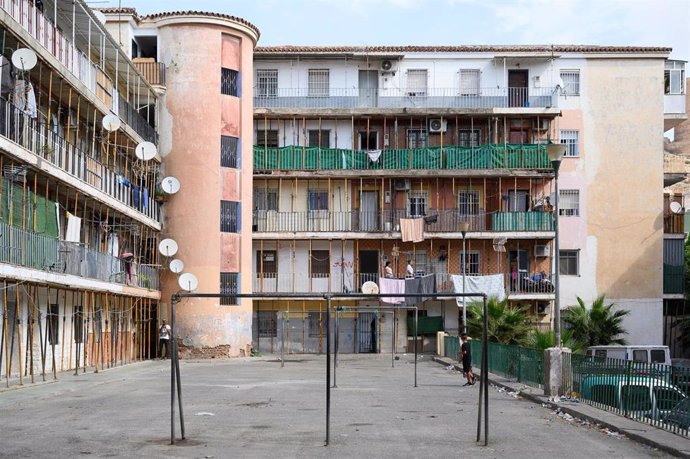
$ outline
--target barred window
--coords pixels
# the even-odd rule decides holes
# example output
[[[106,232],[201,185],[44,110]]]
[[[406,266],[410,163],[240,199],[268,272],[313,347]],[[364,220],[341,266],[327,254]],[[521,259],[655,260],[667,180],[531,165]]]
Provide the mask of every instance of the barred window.
[[[579,130],[560,130],[560,143],[568,145],[564,156],[569,157],[574,157],[579,156]]]
[[[561,89],[561,95],[580,95],[580,71],[576,69],[577,70],[561,70],[560,77],[563,83],[563,87]]]
[[[239,292],[239,287],[240,273],[222,272],[220,274],[220,294],[235,294]],[[220,297],[220,305],[239,305],[239,298],[235,297]]]
[[[308,130],[308,147],[330,148],[330,130]]]
[[[559,190],[558,209],[560,216],[579,216],[579,190]]]
[[[460,95],[480,95],[480,69],[461,69],[459,73],[460,77]]]
[[[329,97],[329,69],[309,69],[308,74],[308,97]]]
[[[254,205],[256,210],[263,211],[278,211],[278,191],[274,189],[254,189]]]
[[[318,337],[325,333],[325,313],[318,311],[310,311],[308,315],[309,337]]]
[[[427,146],[428,134],[426,129],[407,129],[407,148],[423,148]]]
[[[480,142],[481,134],[481,129],[458,129],[458,145],[462,147],[478,147]]]
[[[241,211],[241,202],[221,200],[221,220],[220,224],[221,228],[221,232],[225,232],[236,233],[240,232],[241,227],[240,223],[241,217],[240,215]]]
[[[257,315],[258,323],[258,333],[259,337],[277,337],[277,330],[276,317],[277,311],[258,311]]]
[[[413,217],[421,217],[427,215],[428,207],[428,195],[427,191],[414,190],[412,191],[408,191],[408,216]]]
[[[329,209],[328,200],[328,190],[322,190],[312,189],[308,191],[308,211],[316,211],[327,210]]]
[[[310,275],[311,278],[328,278],[330,273],[330,254],[328,250],[311,250]]]
[[[239,97],[240,95],[239,89],[240,87],[240,74],[238,71],[226,68],[221,68],[221,94]]]
[[[221,167],[236,168],[240,168],[239,141],[238,137],[227,136],[221,136]]]
[[[256,145],[261,147],[274,148],[278,148],[278,130],[270,130],[258,129],[256,132]]]
[[[460,215],[479,215],[479,190],[459,190],[457,197],[457,208]]]
[[[261,277],[262,272],[264,278],[269,277],[276,277],[277,273],[277,252],[274,250],[266,250],[260,251],[260,250],[256,252],[256,268],[257,278]]]
[[[261,69],[256,71],[256,86],[255,97],[277,97],[278,75],[278,69]]]
[[[412,69],[407,71],[407,92],[409,96],[417,97],[426,96],[427,94],[427,69]]]
[[[559,273],[562,275],[579,275],[579,250],[559,250]]]
[[[50,345],[54,345],[59,344],[59,304],[49,304],[47,311],[47,323],[46,325],[48,329],[48,341]]]
[[[465,270],[465,275],[469,275],[473,276],[480,275],[480,253],[473,251],[466,253],[467,257],[467,261],[466,263],[462,251],[460,254],[460,274],[462,274],[463,266]]]

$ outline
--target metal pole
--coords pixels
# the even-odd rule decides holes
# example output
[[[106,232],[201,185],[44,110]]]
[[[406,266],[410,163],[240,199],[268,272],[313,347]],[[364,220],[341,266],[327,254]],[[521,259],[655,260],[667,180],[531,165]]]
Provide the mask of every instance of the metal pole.
[[[281,322],[281,368],[284,367],[284,359],[285,339],[285,313],[283,313],[283,319]]]
[[[330,373],[330,321],[331,299],[331,295],[326,295],[327,304],[326,325],[326,333],[327,341],[326,346],[327,356],[326,360],[327,364],[326,375],[326,440],[325,445],[329,446],[330,422]]]
[[[174,346],[173,348],[173,355],[171,359],[171,393],[170,397],[171,405],[171,433],[170,444],[175,444],[175,399],[176,377],[176,373],[174,353]],[[172,299],[171,304],[171,317],[170,321],[171,325],[171,339],[174,344],[175,340],[175,301],[176,300]]]
[[[484,380],[484,420],[485,424],[484,433],[484,446],[488,446],[489,416],[488,385],[489,362],[488,341],[488,322],[487,299],[485,295],[483,301],[483,312],[484,322],[483,343],[482,341],[483,349],[482,356],[483,364],[482,377]]]
[[[463,262],[461,267],[462,271],[463,293],[466,293],[466,267],[467,263],[466,250],[466,232],[462,231],[463,244],[462,251]],[[467,333],[467,320],[466,301],[466,297],[464,296],[462,297],[463,307],[463,333]]]
[[[559,190],[558,185],[559,169],[561,161],[551,161],[555,172],[555,188],[554,211],[554,228],[555,232],[554,247],[555,264],[554,287],[555,294],[554,307],[554,346],[559,347],[561,346],[560,313],[560,302],[559,298],[560,294],[559,287],[560,287],[559,248],[559,202]]]
[[[340,307],[336,307],[335,316],[335,330],[334,357],[333,380],[333,388],[337,387],[336,376],[338,363],[337,362],[339,346],[339,311]]]
[[[392,368],[394,368],[395,345],[395,310],[393,310],[392,329],[392,343],[391,356],[391,360]]]
[[[418,352],[417,351],[418,329],[418,310],[416,306],[415,308],[415,329],[414,352],[414,386],[416,389],[417,385],[417,356]]]
[[[177,391],[178,405],[180,416],[181,435],[181,439],[184,440],[185,438],[185,431],[183,411],[181,389],[181,379],[179,363],[179,357],[178,346],[175,340],[173,340],[173,351],[175,363],[176,373]]]

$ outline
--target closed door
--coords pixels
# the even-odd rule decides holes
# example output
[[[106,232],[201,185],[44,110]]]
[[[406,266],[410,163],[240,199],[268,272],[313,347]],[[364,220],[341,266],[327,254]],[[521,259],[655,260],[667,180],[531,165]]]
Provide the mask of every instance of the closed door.
[[[528,70],[509,70],[508,75],[509,105],[511,107],[524,107],[528,105]]]
[[[378,230],[378,192],[374,191],[363,191],[361,194],[360,213],[359,211],[360,229],[362,231],[374,231]]]
[[[376,353],[377,351],[378,325],[377,314],[373,312],[362,312],[358,314],[358,328],[359,332],[358,347],[358,353]]]
[[[378,83],[378,72],[369,70],[359,70],[359,107],[374,107],[377,105]]]

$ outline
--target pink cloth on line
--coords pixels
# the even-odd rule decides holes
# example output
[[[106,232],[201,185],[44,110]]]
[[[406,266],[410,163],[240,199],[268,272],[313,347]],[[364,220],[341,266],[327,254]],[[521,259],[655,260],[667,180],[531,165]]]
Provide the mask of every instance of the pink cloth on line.
[[[421,218],[400,219],[400,223],[401,233],[402,242],[411,242],[415,243],[424,241],[423,232],[424,229],[423,224],[423,218],[419,217]]]
[[[403,279],[379,278],[379,290],[381,294],[405,294],[405,280]],[[381,297],[381,301],[387,303],[397,304],[405,302],[405,297],[394,297]]]

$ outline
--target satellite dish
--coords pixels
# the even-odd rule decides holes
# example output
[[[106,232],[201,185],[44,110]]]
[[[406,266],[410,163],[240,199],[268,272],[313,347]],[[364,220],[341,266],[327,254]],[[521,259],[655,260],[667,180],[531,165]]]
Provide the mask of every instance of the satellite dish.
[[[184,264],[182,260],[178,259],[173,259],[170,263],[169,267],[172,273],[180,273],[182,272],[184,268]]]
[[[507,241],[507,237],[499,237],[493,239],[493,250],[496,252],[506,252],[505,245]]]
[[[150,142],[142,142],[136,146],[135,150],[135,154],[138,159],[145,161],[151,160],[156,156],[157,152],[156,146]]]
[[[102,121],[102,125],[105,130],[109,132],[113,132],[117,130],[121,127],[121,122],[118,116],[113,114],[108,114],[103,117]]]
[[[11,57],[11,61],[14,66],[15,67],[23,71],[28,71],[35,67],[37,63],[37,57],[34,51],[30,49],[26,48],[20,48],[13,52]]]
[[[378,286],[375,282],[371,281],[367,281],[362,284],[361,290],[363,294],[378,294],[379,292],[379,288]]]
[[[190,292],[197,289],[198,285],[198,280],[194,274],[190,273],[184,273],[179,276],[178,280],[178,284],[180,288],[186,291]]]
[[[168,194],[174,194],[178,192],[180,188],[180,183],[178,179],[174,177],[170,176],[164,178],[161,183],[161,187],[164,192]]]
[[[674,214],[678,214],[682,213],[682,205],[679,203],[675,201],[674,201],[670,203],[670,209]]]
[[[172,256],[176,254],[178,250],[178,246],[176,242],[172,239],[167,238],[161,241],[158,247],[160,253],[165,256],[168,257]]]

